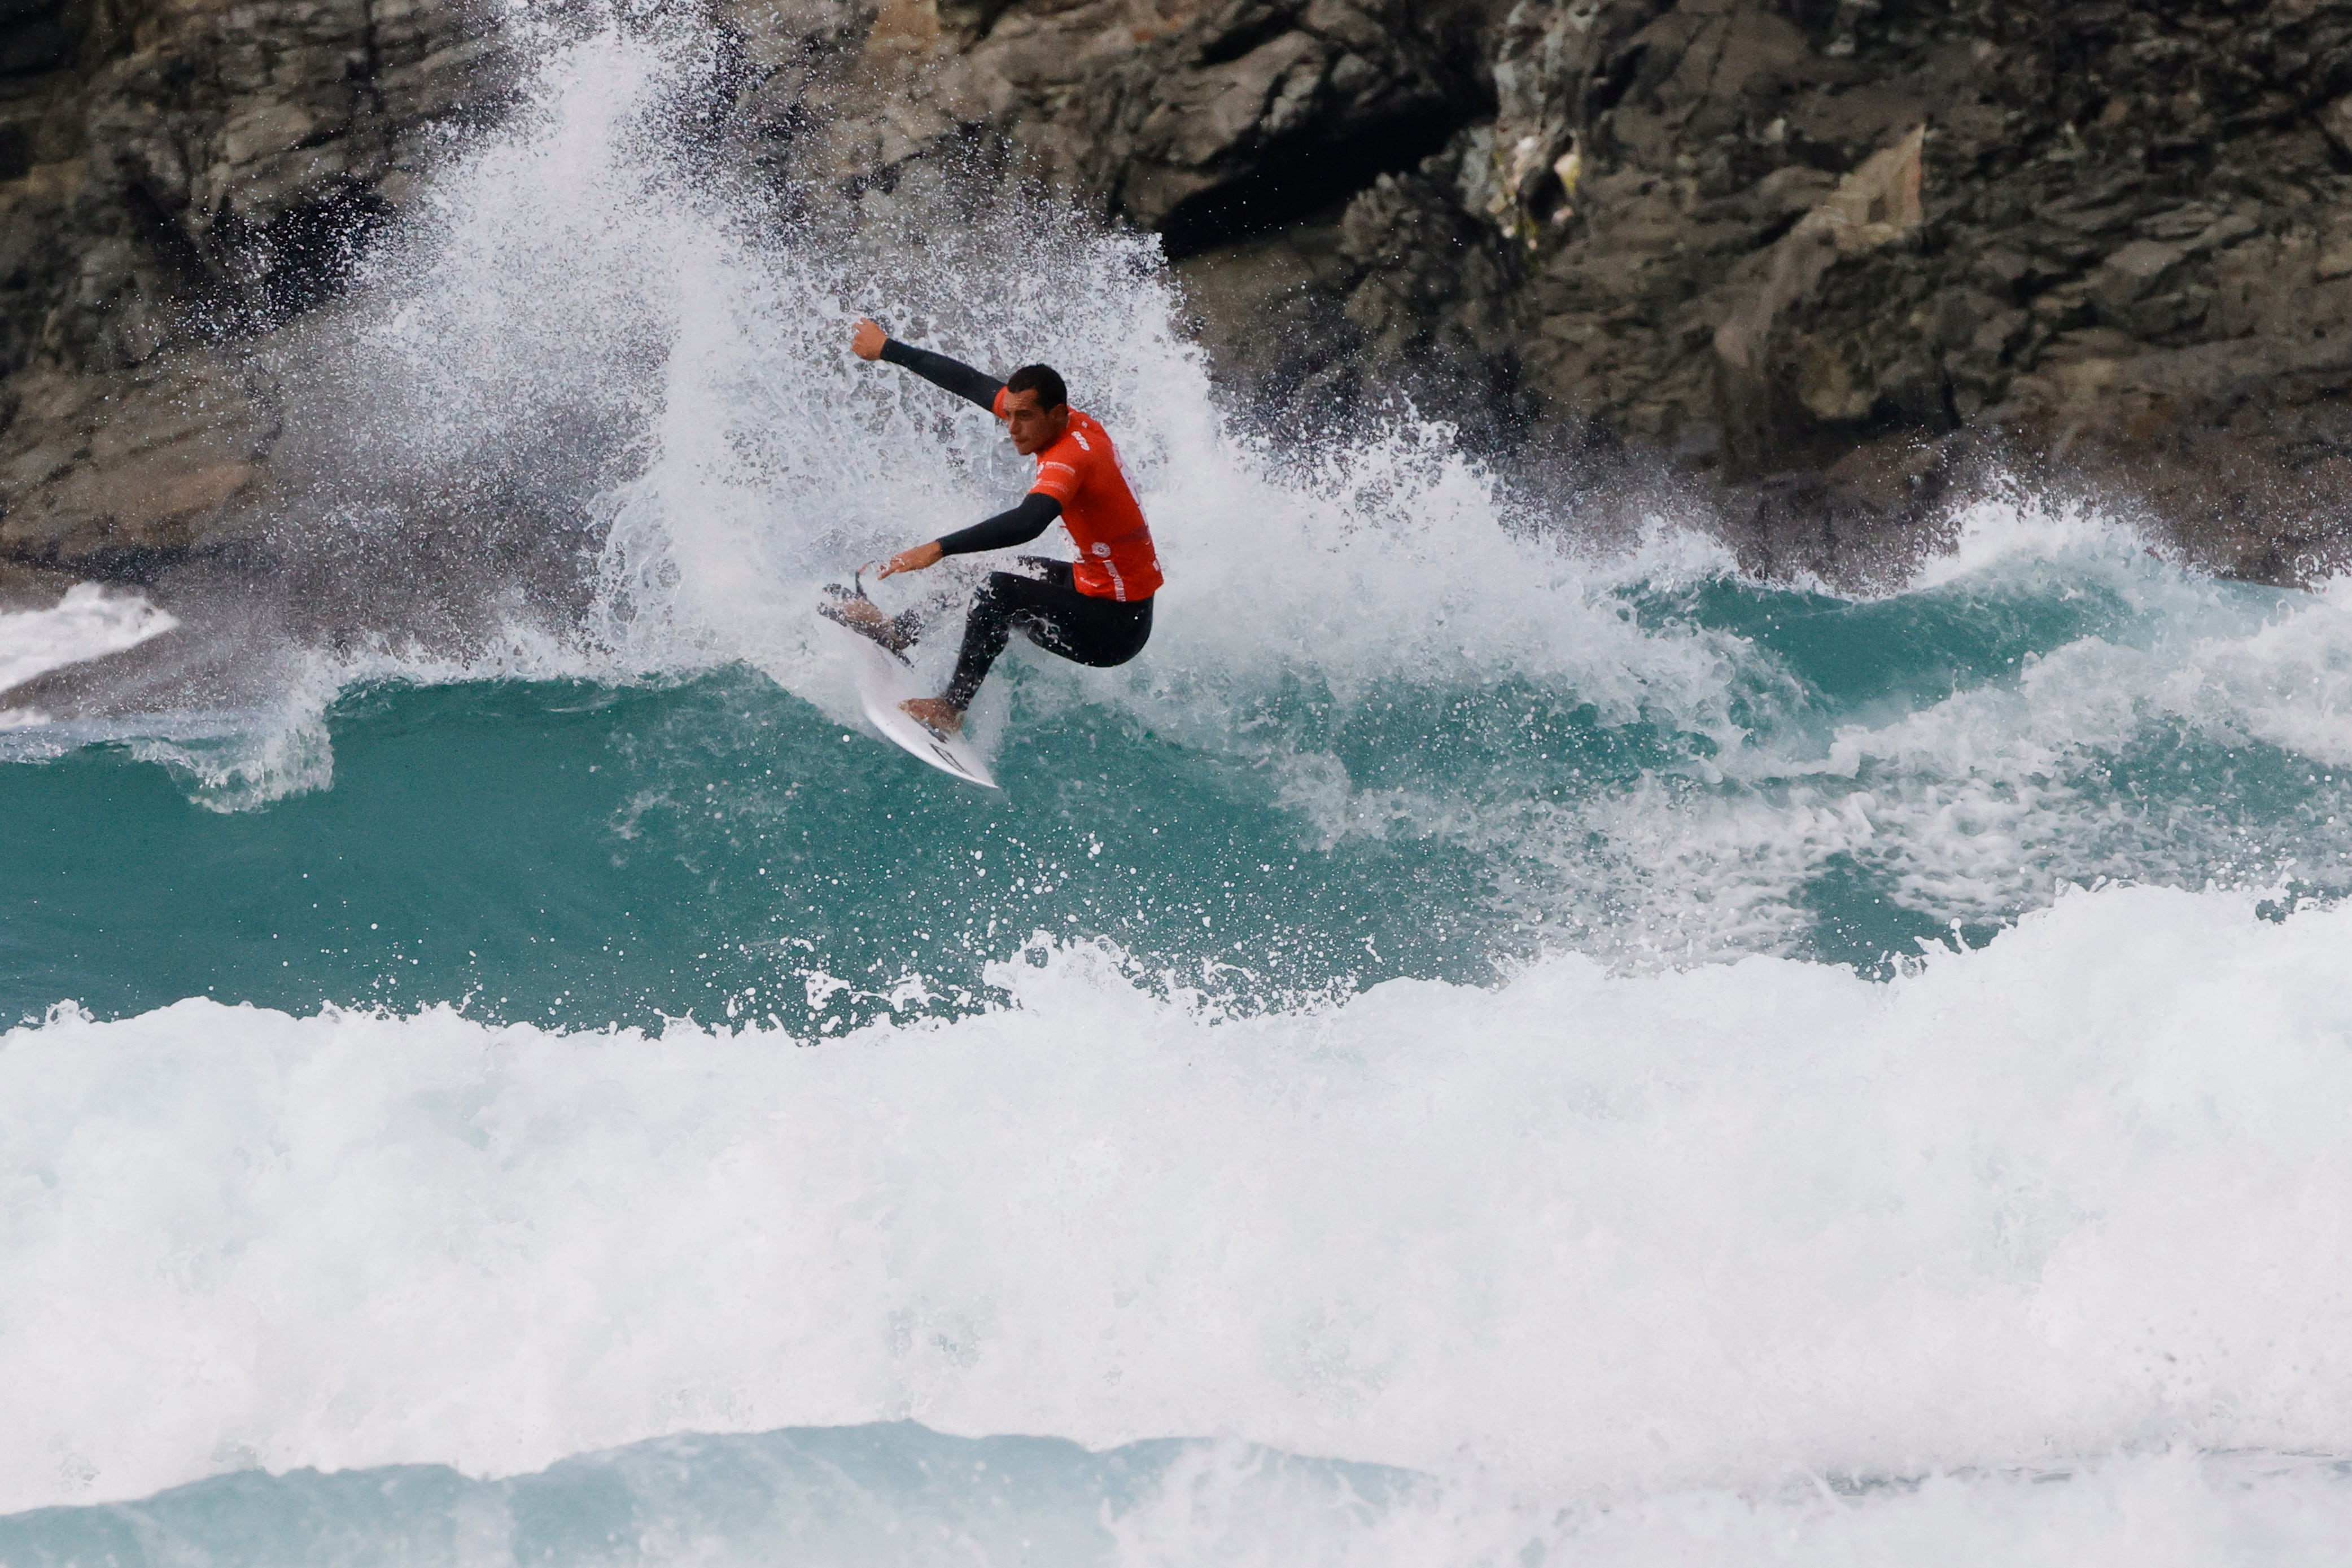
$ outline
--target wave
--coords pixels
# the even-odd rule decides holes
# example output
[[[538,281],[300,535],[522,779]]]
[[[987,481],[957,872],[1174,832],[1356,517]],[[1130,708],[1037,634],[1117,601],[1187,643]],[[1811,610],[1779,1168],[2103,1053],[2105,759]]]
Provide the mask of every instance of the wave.
[[[453,153],[340,305],[286,350],[289,472],[313,447],[359,496],[322,483],[288,538],[405,614],[446,556],[480,613],[348,625],[284,663],[276,701],[55,727],[0,755],[44,758],[78,741],[126,744],[215,810],[261,810],[335,786],[335,711],[373,685],[585,681],[623,691],[752,669],[822,720],[856,727],[847,670],[806,611],[822,580],[1000,504],[1023,480],[991,422],[913,379],[846,355],[847,325],[861,312],[987,365],[1051,359],[1119,436],[1171,570],[1151,649],[1120,672],[1075,671],[1014,653],[974,722],[999,755],[1066,770],[1106,745],[1156,750],[1173,769],[1276,798],[1306,854],[1385,846],[1441,861],[1501,958],[1562,945],[1636,966],[1767,951],[1874,963],[1960,923],[1975,940],[2070,880],[2344,892],[2352,841],[2352,601],[2339,583],[2307,595],[2205,580],[2159,559],[2096,509],[1992,497],[1957,519],[1954,548],[1898,588],[1862,597],[1741,580],[1727,553],[1656,509],[1630,545],[1618,525],[1639,503],[1511,491],[1421,410],[1335,438],[1253,428],[1226,411],[1182,330],[1180,292],[1149,238],[1102,233],[1046,201],[960,192],[849,203],[809,191],[796,204],[687,166],[675,111],[708,64],[706,37],[614,28],[548,42],[509,125]],[[951,644],[963,578],[944,567],[909,600],[936,612],[933,660]],[[1182,791],[1140,768],[1135,806],[1179,820]],[[487,534],[472,552],[424,548],[453,517]],[[713,784],[684,765],[648,793],[671,801]]]
[[[477,1022],[452,1008],[300,1017],[195,999],[112,1023],[64,1009],[0,1042],[0,1141],[7,1144],[0,1367],[15,1416],[0,1432],[0,1509],[142,1494],[222,1469],[439,1462],[495,1475],[662,1433],[911,1419],[950,1432],[1050,1431],[1095,1447],[1187,1431],[1586,1497],[2074,1461],[2133,1448],[2352,1452],[2352,1280],[2336,1264],[2352,1199],[2338,1108],[2352,1092],[2352,910],[2263,905],[2249,894],[2116,889],[2063,897],[1979,950],[1933,953],[1885,985],[1837,967],[1767,958],[1640,977],[1563,955],[1490,990],[1402,979],[1325,1009],[1236,1018],[1180,983],[1141,984],[1100,946],[1037,944],[992,974],[1012,1001],[972,1017],[874,1023],[815,1049],[761,1028],[565,1033]]]
[[[85,582],[68,589],[57,604],[47,609],[0,612],[0,695],[51,671],[122,652],[173,629],[178,621],[135,593],[110,592],[100,584]],[[0,729],[43,722],[45,717],[32,711],[11,709],[0,714]]]
[[[1232,1441],[1153,1440],[1097,1453],[1049,1437],[958,1438],[900,1424],[663,1439],[568,1459],[531,1475],[481,1482],[438,1465],[276,1476],[253,1471],[190,1485],[131,1505],[49,1509],[0,1520],[0,1560],[28,1565],[297,1562],[318,1568],[352,1563],[620,1564],[776,1563],[882,1568],[890,1564],[1535,1564],[1563,1560],[1630,1568],[1698,1561],[1873,1560],[1910,1563],[2192,1564],[2254,1559],[2279,1568],[2335,1563],[2352,1517],[2352,1467],[2326,1456],[2255,1454],[2115,1456],[2068,1469],[1967,1471],[1895,1477],[1815,1477],[1773,1490],[1689,1490],[1617,1506],[1535,1501],[1388,1468],[1311,1459]]]

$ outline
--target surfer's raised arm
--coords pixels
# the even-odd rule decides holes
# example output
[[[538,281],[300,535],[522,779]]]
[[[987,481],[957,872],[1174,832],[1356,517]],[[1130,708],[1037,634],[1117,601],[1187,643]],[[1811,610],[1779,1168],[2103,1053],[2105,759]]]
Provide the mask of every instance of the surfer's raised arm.
[[[973,402],[993,414],[1001,413],[996,402],[1005,384],[968,365],[944,355],[913,347],[889,338],[885,329],[870,319],[861,319],[853,329],[852,351],[866,361],[882,361],[902,366],[947,391]]]

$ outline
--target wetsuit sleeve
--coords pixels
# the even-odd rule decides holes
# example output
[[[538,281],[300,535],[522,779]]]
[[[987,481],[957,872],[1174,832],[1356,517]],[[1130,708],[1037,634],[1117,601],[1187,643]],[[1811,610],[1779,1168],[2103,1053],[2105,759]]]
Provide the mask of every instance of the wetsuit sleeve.
[[[1017,507],[937,540],[944,557],[999,549],[1027,543],[1038,538],[1062,513],[1062,503],[1051,496],[1032,492]]]
[[[908,369],[945,390],[995,413],[996,400],[1003,383],[968,365],[946,356],[909,346],[894,340],[887,340],[882,350],[881,360]]]

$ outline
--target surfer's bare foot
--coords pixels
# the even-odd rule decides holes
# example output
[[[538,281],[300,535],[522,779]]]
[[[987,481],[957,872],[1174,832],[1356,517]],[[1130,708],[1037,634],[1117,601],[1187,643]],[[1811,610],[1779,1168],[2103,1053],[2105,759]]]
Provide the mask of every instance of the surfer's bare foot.
[[[818,607],[821,614],[867,637],[894,653],[901,653],[917,640],[902,619],[887,616],[877,605],[863,596],[834,589],[833,597]]]
[[[908,699],[900,704],[901,709],[928,728],[942,736],[950,737],[959,734],[963,721],[963,713],[942,697]]]

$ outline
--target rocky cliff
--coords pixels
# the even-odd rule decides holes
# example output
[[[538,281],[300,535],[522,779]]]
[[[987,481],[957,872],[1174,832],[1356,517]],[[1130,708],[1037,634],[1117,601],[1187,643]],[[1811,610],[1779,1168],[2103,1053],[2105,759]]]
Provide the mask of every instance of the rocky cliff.
[[[874,212],[972,182],[1044,182],[1105,218],[1157,232],[1190,287],[1222,378],[1282,428],[1318,429],[1402,392],[1487,444],[1663,469],[1699,487],[1760,570],[1836,570],[1997,473],[2101,490],[2224,571],[2285,580],[2336,558],[2352,406],[2352,0],[2191,0],[2168,6],[1993,0],[716,0],[704,155],[805,206]],[[509,71],[495,20],[444,0],[7,0],[0,59],[1,554],[118,570],[235,537],[240,497],[268,477],[273,393],[240,349],[333,292],[349,257],[407,200],[437,145],[498,112]]]
[[[271,387],[240,350],[334,293],[373,228],[411,197],[440,131],[498,107],[503,78],[488,26],[440,0],[297,0],[253,5],[202,0],[5,0],[0,14],[0,556],[102,572],[141,570],[236,533],[235,503],[262,478],[278,424]]]

